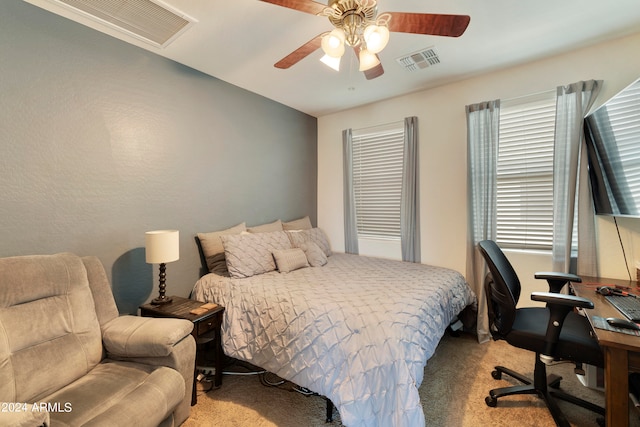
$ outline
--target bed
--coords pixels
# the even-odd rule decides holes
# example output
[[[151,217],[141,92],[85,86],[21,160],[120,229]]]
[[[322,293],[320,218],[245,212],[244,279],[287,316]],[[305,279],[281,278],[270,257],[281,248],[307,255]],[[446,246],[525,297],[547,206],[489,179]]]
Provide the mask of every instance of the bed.
[[[300,231],[281,231],[262,233],[257,237],[243,234],[238,237],[221,236],[230,273],[209,273],[200,278],[193,289],[192,298],[202,301],[216,302],[226,307],[222,328],[223,349],[227,356],[246,361],[326,397],[337,407],[343,424],[347,426],[420,426],[426,423],[418,392],[425,366],[450,322],[466,307],[475,305],[476,297],[460,273],[449,269],[420,264],[332,252],[321,229]],[[237,271],[237,257],[250,258],[253,265],[246,274]],[[268,262],[270,257],[275,269],[266,271],[254,266]],[[277,243],[265,243],[268,237],[276,237]],[[291,256],[285,263],[283,253]],[[297,261],[291,259],[297,252]]]

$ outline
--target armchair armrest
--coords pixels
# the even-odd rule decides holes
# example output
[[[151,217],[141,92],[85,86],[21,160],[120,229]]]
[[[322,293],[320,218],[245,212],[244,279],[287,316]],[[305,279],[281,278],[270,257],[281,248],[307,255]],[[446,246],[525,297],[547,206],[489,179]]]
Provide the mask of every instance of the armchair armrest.
[[[553,360],[555,346],[559,340],[560,333],[567,315],[575,308],[585,308],[592,309],[594,306],[592,301],[581,297],[550,292],[532,292],[531,299],[535,301],[545,302],[549,310],[550,314],[545,337],[545,348],[541,357],[543,361],[547,360],[549,361]]]
[[[582,278],[574,274],[569,273],[553,272],[538,272],[533,276],[537,279],[547,280],[549,286],[550,292],[559,293],[563,286],[569,282],[575,282],[579,283],[582,282]]]
[[[185,396],[183,400],[174,411],[174,417],[175,425],[180,425],[189,417],[192,399],[194,379],[194,371],[196,351],[196,342],[192,335],[188,334],[171,348],[170,354],[164,356],[158,357],[151,354],[146,354],[138,356],[126,356],[110,353],[106,354],[109,359],[123,361],[138,363],[153,366],[165,366],[176,370],[183,376],[185,384]],[[177,319],[154,319],[157,320],[179,320]]]
[[[190,334],[193,328],[193,322],[183,319],[142,317],[125,315],[113,319],[105,324],[102,329],[103,341],[105,348],[109,354],[121,357],[161,357],[169,355],[177,343]]]
[[[33,410],[33,403],[0,402],[1,406],[0,411],[0,425],[8,427],[45,427],[50,425],[50,414],[45,410]]]

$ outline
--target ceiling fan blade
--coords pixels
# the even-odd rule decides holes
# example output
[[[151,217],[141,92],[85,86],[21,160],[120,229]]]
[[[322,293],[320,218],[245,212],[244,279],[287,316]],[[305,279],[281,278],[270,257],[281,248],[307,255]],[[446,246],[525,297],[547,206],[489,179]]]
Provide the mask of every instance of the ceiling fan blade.
[[[261,1],[288,8],[316,15],[322,12],[328,5],[320,3],[310,0],[259,0]]]
[[[386,12],[392,15],[388,25],[389,31],[430,35],[457,37],[461,36],[465,31],[470,21],[470,17],[466,15],[430,14],[416,13],[393,12]]]
[[[384,74],[384,70],[381,61],[379,64],[367,70],[363,71],[364,75],[367,80],[371,80],[376,78]],[[359,62],[361,46],[358,45],[353,47],[356,57]],[[380,59],[376,53],[376,56],[380,62]]]
[[[285,69],[289,68],[309,55],[314,52],[321,47],[322,38],[324,34],[320,34],[311,40],[301,46],[279,61],[274,65],[276,68]]]

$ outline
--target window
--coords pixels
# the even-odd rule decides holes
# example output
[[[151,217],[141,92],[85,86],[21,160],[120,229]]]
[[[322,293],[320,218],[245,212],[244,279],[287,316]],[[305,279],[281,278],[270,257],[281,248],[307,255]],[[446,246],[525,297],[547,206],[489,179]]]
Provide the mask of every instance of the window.
[[[497,243],[504,248],[551,250],[553,238],[553,156],[556,102],[554,90],[537,95],[503,102],[500,111],[499,142],[497,168]]]
[[[356,209],[356,220],[359,238],[380,238],[400,240],[400,214],[403,166],[404,123],[400,121],[386,125],[363,129],[354,129],[352,134],[353,148],[353,181]]]

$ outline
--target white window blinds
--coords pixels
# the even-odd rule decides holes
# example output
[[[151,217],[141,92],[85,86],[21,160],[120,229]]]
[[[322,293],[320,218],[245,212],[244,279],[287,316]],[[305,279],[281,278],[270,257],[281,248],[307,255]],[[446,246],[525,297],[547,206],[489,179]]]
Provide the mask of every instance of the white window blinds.
[[[404,134],[404,125],[402,121],[387,125],[357,130],[353,130],[352,138],[353,144],[353,180],[356,208],[356,220],[359,237],[368,237],[400,239],[400,213],[402,182]]]
[[[548,250],[552,249],[553,229],[553,155],[556,101],[554,90],[539,95],[503,102],[500,111],[499,148],[497,167],[497,242],[502,248],[535,249]]]

